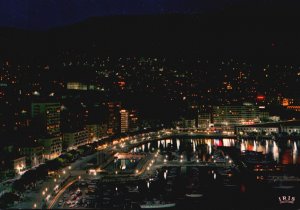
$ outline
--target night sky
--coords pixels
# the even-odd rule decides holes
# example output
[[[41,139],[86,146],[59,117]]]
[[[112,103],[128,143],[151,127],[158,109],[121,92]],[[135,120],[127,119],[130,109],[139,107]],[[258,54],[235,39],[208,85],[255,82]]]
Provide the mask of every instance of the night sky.
[[[239,2],[246,1],[244,0],[0,0],[0,26],[5,26],[32,29],[43,29],[75,23],[83,20],[89,17],[98,16],[125,15],[138,15],[180,13],[186,14],[197,13],[202,13],[219,10],[229,5]]]

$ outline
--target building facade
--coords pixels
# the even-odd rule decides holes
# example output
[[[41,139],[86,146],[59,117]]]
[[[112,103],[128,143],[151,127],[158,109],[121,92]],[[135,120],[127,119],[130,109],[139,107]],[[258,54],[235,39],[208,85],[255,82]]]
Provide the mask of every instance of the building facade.
[[[288,135],[299,135],[300,133],[300,121],[283,121],[279,122],[265,123],[250,125],[244,125],[236,126],[235,129],[235,133],[238,135],[247,135],[251,133],[255,133],[265,135],[277,134],[281,134],[285,133]]]
[[[139,119],[137,110],[130,110],[129,113],[129,130],[130,132],[134,132],[139,130]]]
[[[199,114],[198,115],[198,129],[200,129],[204,130],[208,129],[211,123],[211,114],[209,113],[201,113]]]
[[[260,113],[258,107],[251,104],[245,104],[241,106],[214,106],[213,109],[213,121],[214,125],[216,128],[220,128],[226,130],[233,130],[233,129],[235,125],[248,124],[252,124],[258,122],[259,122]]]
[[[39,125],[45,134],[53,136],[56,136],[60,134],[60,103],[32,103],[31,110],[32,119],[33,118],[35,118],[39,120]]]
[[[120,110],[121,124],[121,125],[120,129],[121,133],[125,133],[128,132],[129,128],[129,112],[127,110],[124,109]]]
[[[71,150],[76,149],[80,146],[87,144],[89,140],[89,134],[87,129],[83,129],[78,131],[65,133],[63,135],[63,149],[68,151]]]
[[[90,124],[86,125],[86,130],[87,128],[89,139],[88,137],[88,142],[93,142],[105,136],[106,136],[107,132],[107,124],[103,123],[101,124]]]
[[[110,134],[115,134],[120,132],[120,117],[121,103],[119,102],[109,102],[108,105],[108,115],[109,113],[108,120],[108,126],[107,133]]]
[[[44,149],[44,159],[46,159],[50,160],[55,158],[61,155],[62,149],[62,138],[59,136],[54,136],[52,137],[48,137],[40,138],[39,141],[40,145],[42,145]]]
[[[29,167],[35,167],[42,163],[44,163],[43,150],[45,149],[41,146],[37,145],[33,145],[31,146],[25,146],[20,148],[20,154],[25,156],[26,157],[26,161]]]

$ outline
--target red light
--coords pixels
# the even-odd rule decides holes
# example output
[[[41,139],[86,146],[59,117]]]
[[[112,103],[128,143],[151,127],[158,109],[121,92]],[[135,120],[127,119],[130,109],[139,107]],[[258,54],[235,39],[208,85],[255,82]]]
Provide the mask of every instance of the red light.
[[[257,98],[257,100],[264,100],[265,98],[266,97],[262,95],[258,95]]]

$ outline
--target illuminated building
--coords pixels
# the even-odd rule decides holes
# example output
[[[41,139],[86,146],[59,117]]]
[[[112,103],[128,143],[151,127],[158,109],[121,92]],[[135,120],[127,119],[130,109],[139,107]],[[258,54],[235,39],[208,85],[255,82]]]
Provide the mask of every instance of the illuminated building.
[[[0,175],[3,176],[9,176],[9,174],[18,174],[18,175],[25,171],[27,166],[26,165],[26,160],[25,156],[19,155],[15,153],[8,153],[10,154],[1,155],[0,158]],[[0,190],[0,194],[1,196],[1,192]]]
[[[217,127],[227,130],[227,129],[232,130],[234,126],[234,125],[245,124],[252,124],[256,122],[259,122],[259,117],[260,113],[258,107],[248,103],[243,104],[245,105],[239,106],[214,106],[213,109],[213,118],[214,126]]]
[[[108,128],[107,133],[110,134],[115,134],[119,132],[120,132],[120,115],[121,103],[119,102],[109,102],[108,105],[108,110],[109,114],[108,119]]]
[[[16,173],[19,174],[25,170],[26,168],[26,160],[25,156],[20,156],[22,157],[15,158],[12,160],[13,164],[13,167]]]
[[[129,115],[128,111],[124,109],[122,109],[121,111],[120,109],[121,123],[121,133],[125,133],[128,132],[129,124],[129,118],[128,120]]]
[[[269,135],[273,133],[279,134],[280,133],[285,133],[289,135],[294,134],[300,134],[300,121],[284,121],[280,122],[264,123],[263,123],[251,125],[241,125],[235,126],[235,130],[236,134],[243,135],[251,133],[256,133],[265,135]]]
[[[105,123],[101,124],[90,124],[86,125],[86,127],[88,131],[89,139],[88,141],[91,142],[95,141],[102,137],[106,136],[107,132],[107,124],[103,124]]]
[[[295,111],[300,112],[300,106],[287,106],[287,109]]]
[[[264,120],[268,120],[270,117],[269,112],[261,111],[259,115],[259,118],[263,121]]]
[[[31,108],[32,113],[31,111],[32,118],[34,118],[38,119],[39,124],[36,126],[41,127],[41,128],[43,132],[49,135],[59,135],[60,131],[60,103],[32,103]]]
[[[87,90],[88,88],[89,87],[85,84],[78,82],[68,82],[67,85],[67,89],[72,90]]]
[[[44,163],[43,151],[43,147],[37,144],[34,144],[30,145],[22,146],[20,149],[20,154],[26,156],[27,161],[30,165],[30,167],[34,167],[40,165],[38,164]]]
[[[202,113],[198,114],[198,128],[201,129],[205,129],[209,128],[209,127],[211,123],[211,114],[209,113]]]
[[[95,85],[90,84],[86,84],[79,82],[68,82],[67,85],[67,89],[69,90],[82,91],[93,90],[97,90],[97,87],[96,89]]]
[[[288,135],[295,134],[300,134],[300,122],[298,121],[290,121],[290,122],[286,124],[283,126],[282,127],[282,132],[284,132],[288,134]]]
[[[196,127],[196,123],[195,119],[184,119],[183,122],[183,127],[186,128],[195,128]]]
[[[13,153],[9,152],[11,153],[1,153],[0,156],[0,177],[3,178],[3,174],[5,176],[9,176],[12,174],[21,174],[25,171],[27,167],[26,162],[26,157],[15,152]],[[1,194],[1,190],[0,191],[0,196]],[[1,189],[1,185],[0,188]]]
[[[129,120],[128,118],[129,124],[129,131],[132,132],[137,131],[139,127],[139,123],[138,112],[135,110],[130,110],[129,113]]]
[[[81,130],[73,132],[64,133],[63,136],[63,148],[67,150],[67,151],[71,150],[76,149],[80,146],[84,145],[88,143],[89,136],[88,134],[88,130],[86,129],[82,130]]]
[[[39,143],[44,147],[44,158],[50,160],[55,158],[61,155],[62,149],[62,138],[59,136],[56,136],[52,137],[47,137],[39,139]]]
[[[281,102],[282,106],[288,106],[292,104],[293,104],[294,100],[292,99],[287,98],[283,98],[282,100],[282,104]]]
[[[251,133],[255,133],[269,135],[273,133],[274,133],[278,134],[280,130],[279,126],[277,124],[271,123],[267,123],[269,124],[261,124],[237,126],[235,128],[235,133],[239,135],[246,135]]]

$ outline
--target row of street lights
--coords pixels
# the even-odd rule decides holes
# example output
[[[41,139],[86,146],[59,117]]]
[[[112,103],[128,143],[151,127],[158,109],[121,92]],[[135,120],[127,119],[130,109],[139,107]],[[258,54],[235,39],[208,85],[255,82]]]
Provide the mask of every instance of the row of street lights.
[[[49,190],[47,186],[42,192],[43,199],[42,202],[42,204],[45,199],[45,201],[49,201],[50,197],[51,199],[51,194],[50,192],[47,196],[47,194]],[[53,179],[54,183],[57,183],[60,178],[66,174],[66,170],[65,169],[62,171],[62,175],[58,174],[58,178],[55,178]],[[54,188],[52,189],[55,191],[57,191],[59,188],[59,184],[56,184]],[[37,207],[37,203],[34,203],[33,206],[34,209],[38,208]],[[73,168],[70,166],[68,166],[69,172],[69,176],[70,174],[70,170]]]
[[[149,164],[147,168],[147,172],[148,171],[150,170],[152,166],[155,162],[158,157],[160,149],[159,151],[158,149],[154,156],[155,158],[156,159],[152,159]]]

